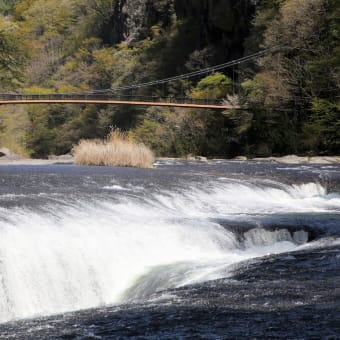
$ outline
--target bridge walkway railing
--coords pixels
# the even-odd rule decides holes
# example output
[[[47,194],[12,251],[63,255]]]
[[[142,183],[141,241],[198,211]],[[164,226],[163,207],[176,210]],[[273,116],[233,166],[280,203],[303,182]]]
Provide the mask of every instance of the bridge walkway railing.
[[[12,101],[41,100],[95,100],[112,101],[151,102],[160,102],[167,103],[209,105],[223,105],[223,102],[221,100],[205,98],[198,99],[189,97],[163,96],[154,96],[132,95],[117,95],[111,96],[100,94],[85,94],[87,93],[79,94],[68,93],[62,94],[26,94],[4,93],[0,93],[0,100],[9,101],[14,100]]]

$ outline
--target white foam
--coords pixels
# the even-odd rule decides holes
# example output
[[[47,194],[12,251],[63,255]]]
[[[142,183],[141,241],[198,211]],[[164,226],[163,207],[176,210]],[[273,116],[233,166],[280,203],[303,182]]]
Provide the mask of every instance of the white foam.
[[[226,249],[234,247],[234,236],[216,224],[195,224],[170,222],[155,213],[150,215],[146,208],[138,207],[139,219],[135,213],[130,216],[124,205],[114,205],[107,202],[95,207],[86,205],[78,209],[71,208],[48,215],[41,215],[28,211],[12,211],[5,221],[1,222],[0,233],[0,271],[2,279],[0,283],[0,321],[6,321],[10,319],[64,312],[118,302],[121,295],[138,277],[154,266],[183,261],[196,261],[224,256]]]
[[[340,199],[338,195],[328,195],[323,187],[317,184],[294,186],[279,185],[266,187],[241,181],[221,181],[198,187],[193,187],[177,192],[159,192],[148,198],[124,197],[119,201],[79,202],[68,207],[50,207],[51,213],[36,212],[19,208],[0,209],[0,321],[65,312],[120,302],[125,291],[153,268],[171,264],[191,263],[191,267],[185,269],[185,275],[174,278],[173,284],[177,286],[225,276],[227,266],[236,262],[274,252],[280,252],[294,249],[297,243],[303,243],[303,235],[292,236],[288,233],[280,231],[272,233],[262,230],[245,235],[247,249],[240,249],[234,235],[206,217],[234,216],[236,220],[243,213],[267,213],[303,211],[340,211]]]
[[[131,191],[131,189],[122,187],[123,186],[117,185],[113,185],[109,186],[105,186],[102,188],[109,190],[127,191]]]
[[[238,180],[233,180],[226,181],[222,180],[217,184],[208,184],[204,186],[191,188],[183,192],[179,195],[175,192],[163,192],[155,195],[154,200],[158,204],[160,209],[164,208],[190,216],[213,217],[226,217],[241,214],[269,214],[299,212],[328,212],[332,211],[336,212],[340,212],[340,195],[336,194],[327,194],[326,189],[318,183],[310,183],[291,186],[277,183],[275,185],[269,185],[265,186]]]

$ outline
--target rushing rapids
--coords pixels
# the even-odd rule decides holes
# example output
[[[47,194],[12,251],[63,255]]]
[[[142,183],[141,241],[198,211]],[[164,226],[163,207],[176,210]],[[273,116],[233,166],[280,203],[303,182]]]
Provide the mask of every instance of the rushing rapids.
[[[5,330],[9,321],[53,315],[99,307],[142,304],[156,296],[164,296],[184,287],[199,286],[233,276],[236,269],[254,259],[290,252],[308,251],[325,243],[336,245],[339,241],[340,197],[335,187],[326,188],[333,179],[323,180],[321,167],[311,169],[319,175],[317,181],[311,176],[305,180],[278,180],[281,169],[277,169],[274,176],[265,176],[267,169],[251,177],[246,173],[239,173],[233,167],[240,167],[239,163],[212,162],[207,165],[161,164],[154,170],[83,168],[73,166],[27,167],[1,167],[0,213],[0,320]]]

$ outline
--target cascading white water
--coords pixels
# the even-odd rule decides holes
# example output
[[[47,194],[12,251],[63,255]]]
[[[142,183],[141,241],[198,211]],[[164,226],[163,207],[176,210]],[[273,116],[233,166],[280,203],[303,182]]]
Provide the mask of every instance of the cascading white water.
[[[4,322],[12,319],[59,313],[120,302],[125,293],[138,279],[156,267],[168,265],[180,266],[184,263],[192,264],[192,268],[169,283],[169,287],[192,283],[223,276],[227,265],[264,254],[294,249],[299,242],[290,235],[282,232],[270,232],[260,229],[245,236],[246,249],[240,248],[234,234],[208,219],[209,217],[232,216],[237,220],[239,213],[274,213],[280,211],[323,211],[340,208],[340,197],[336,195],[329,196],[320,185],[286,186],[266,187],[238,181],[221,180],[215,183],[209,183],[203,188],[191,188],[178,192],[161,192],[144,199],[125,195],[120,201],[80,202],[68,207],[50,207],[50,212],[34,211],[22,208],[0,208],[0,321]]]

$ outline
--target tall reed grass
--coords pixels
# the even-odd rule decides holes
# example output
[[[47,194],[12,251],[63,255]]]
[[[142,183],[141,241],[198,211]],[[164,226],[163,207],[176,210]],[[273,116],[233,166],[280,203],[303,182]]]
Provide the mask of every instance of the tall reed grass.
[[[77,144],[73,148],[74,163],[82,165],[96,165],[129,167],[152,168],[154,161],[154,156],[151,150],[144,145],[133,141],[128,135],[128,134],[116,129],[117,130],[112,130],[105,140],[101,140],[97,139],[93,140],[82,140]]]

